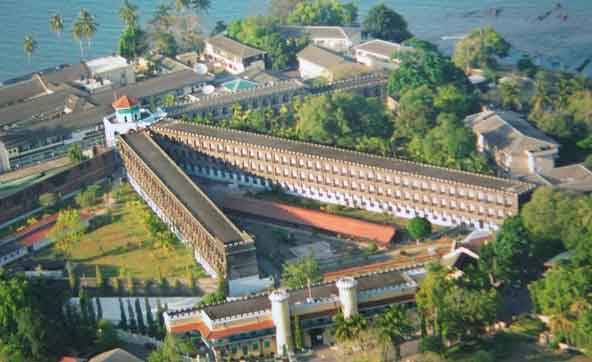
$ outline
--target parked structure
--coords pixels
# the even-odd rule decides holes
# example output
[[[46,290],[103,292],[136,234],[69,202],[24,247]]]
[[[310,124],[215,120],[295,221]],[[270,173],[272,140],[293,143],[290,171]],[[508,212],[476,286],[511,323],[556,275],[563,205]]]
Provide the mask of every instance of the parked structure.
[[[346,319],[358,314],[371,317],[381,312],[391,304],[413,305],[418,284],[417,280],[426,272],[422,267],[383,271],[354,278],[344,277],[335,282],[320,283],[307,288],[288,290],[282,289],[254,296],[193,309],[165,312],[165,320],[167,331],[174,333],[199,332],[204,342],[209,348],[216,361],[235,360],[279,356],[294,352],[293,338],[294,322],[299,322],[305,348],[334,343],[334,338],[330,332],[333,316],[341,310]]]
[[[280,29],[281,33],[286,37],[304,37],[310,40],[314,45],[332,50],[336,52],[347,52],[354,46],[362,41],[362,32],[360,27],[319,26],[281,26]]]
[[[328,81],[334,81],[343,78],[350,78],[354,76],[369,72],[371,70],[362,65],[351,62],[339,55],[314,45],[309,45],[297,54],[300,76],[305,80],[319,78],[324,78]]]
[[[283,139],[252,133],[175,121],[162,121],[151,127],[154,137],[173,159],[191,175],[227,181],[253,187],[269,188],[273,185],[293,194],[325,202],[389,213],[399,217],[425,216],[433,223],[446,226],[465,225],[480,229],[496,229],[506,217],[517,214],[521,203],[533,189],[534,185],[524,182],[449,169],[314,144]]]
[[[497,165],[501,174],[516,178],[543,173],[555,167],[555,160],[559,154],[559,144],[531,125],[518,114],[514,112],[486,110],[480,113],[468,116],[465,121],[468,126],[472,128],[477,137],[477,147],[479,151],[489,154]]]
[[[158,121],[167,115],[160,109],[153,113],[148,109],[144,108],[140,108],[138,101],[132,97],[122,96],[112,104],[115,113],[104,118],[103,123],[106,143],[107,147],[114,147],[117,135],[124,134],[129,132],[144,128]]]
[[[265,69],[265,52],[246,45],[222,35],[218,35],[205,40],[205,48],[204,52],[206,57],[212,62],[219,63],[229,72],[233,74],[239,74],[249,69]]]
[[[121,136],[118,142],[118,146],[130,183],[160,218],[168,224],[173,232],[185,243],[193,249],[195,258],[211,276],[228,279],[230,295],[240,295],[262,290],[270,284],[271,280],[260,278],[254,241],[250,235],[238,229],[218,208],[207,196],[174,162],[150,136],[146,131]]]
[[[136,79],[133,67],[126,59],[120,56],[108,56],[104,57],[98,58],[86,62],[86,65],[90,73],[90,78],[97,79],[110,82],[115,87],[125,86],[126,85],[135,83]]]
[[[356,61],[370,67],[389,69],[396,69],[400,63],[395,56],[399,52],[408,51],[412,51],[414,48],[402,46],[401,44],[386,41],[378,39],[374,39],[354,47],[355,57]]]
[[[282,105],[291,103],[295,99],[301,99],[308,95],[317,95],[339,91],[353,92],[368,97],[384,97],[386,93],[386,86],[388,79],[388,75],[382,71],[365,75],[350,77],[321,86],[308,87],[301,82],[294,80],[274,82],[270,85],[259,86],[233,93],[228,93],[203,97],[197,101],[189,102],[182,102],[165,110],[171,117],[178,117],[182,116],[215,119],[230,117],[233,106],[239,104],[243,110],[269,108],[278,108]]]

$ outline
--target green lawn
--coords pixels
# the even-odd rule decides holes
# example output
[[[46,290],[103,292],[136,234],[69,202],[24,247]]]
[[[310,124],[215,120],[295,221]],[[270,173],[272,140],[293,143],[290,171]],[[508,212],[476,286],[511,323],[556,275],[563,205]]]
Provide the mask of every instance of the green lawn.
[[[189,270],[193,270],[195,276],[204,276],[203,270],[195,263],[190,249],[181,244],[177,245],[173,250],[164,250],[155,246],[145,225],[137,223],[134,218],[124,206],[117,205],[113,207],[113,222],[86,233],[81,240],[73,249],[68,259],[77,265],[78,276],[95,277],[95,266],[100,265],[104,277],[117,277],[127,273],[137,279],[151,279],[158,280],[161,276],[165,278],[187,278]],[[52,247],[37,256],[38,260],[56,257],[57,253]]]

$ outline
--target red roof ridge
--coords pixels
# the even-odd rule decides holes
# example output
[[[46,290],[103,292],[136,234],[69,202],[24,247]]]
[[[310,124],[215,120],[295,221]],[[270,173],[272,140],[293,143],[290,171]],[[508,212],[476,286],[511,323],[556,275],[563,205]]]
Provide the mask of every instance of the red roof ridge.
[[[119,108],[130,108],[136,105],[138,102],[135,98],[125,95],[121,96],[117,100],[112,103],[112,107],[116,109]]]

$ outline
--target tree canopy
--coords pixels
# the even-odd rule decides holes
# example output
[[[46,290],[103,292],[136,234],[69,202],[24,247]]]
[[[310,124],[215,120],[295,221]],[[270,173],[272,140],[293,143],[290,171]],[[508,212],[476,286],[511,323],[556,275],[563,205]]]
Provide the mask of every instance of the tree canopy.
[[[294,263],[286,263],[283,267],[281,279],[281,284],[286,287],[291,288],[301,288],[307,286],[309,282],[311,283],[316,283],[322,280],[322,273],[321,273],[317,262],[313,256],[308,256],[301,259]]]
[[[430,222],[426,218],[420,217],[415,217],[408,221],[407,228],[409,233],[413,238],[417,240],[425,238],[432,234],[432,226]]]
[[[412,36],[407,27],[407,23],[403,17],[395,11],[384,4],[380,4],[371,8],[368,12],[364,20],[363,26],[364,32],[373,37],[376,38],[399,43],[408,39]]]
[[[293,7],[287,18],[288,24],[301,25],[315,25],[340,26],[351,25],[357,20],[358,14],[358,8],[352,3],[342,3],[337,0],[312,0],[300,2]]]
[[[458,42],[455,48],[453,58],[454,63],[460,68],[466,70],[472,68],[495,68],[497,65],[497,59],[502,58],[507,56],[511,46],[493,27],[486,27],[473,30],[470,34]]]

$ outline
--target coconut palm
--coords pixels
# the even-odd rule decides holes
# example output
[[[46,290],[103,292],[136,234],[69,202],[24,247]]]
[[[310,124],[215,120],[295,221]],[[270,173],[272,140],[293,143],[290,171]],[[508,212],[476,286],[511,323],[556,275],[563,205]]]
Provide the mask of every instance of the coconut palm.
[[[415,328],[411,322],[406,309],[401,305],[393,305],[384,311],[384,313],[377,318],[376,323],[380,339],[384,343],[389,343],[395,348],[395,361],[401,361],[401,344],[414,333]]]
[[[119,11],[119,16],[126,26],[132,27],[137,25],[138,19],[138,12],[137,14],[138,7],[135,5],[129,2],[129,0],[124,0],[123,4]]]
[[[81,56],[83,56],[83,40],[86,40],[90,49],[91,45],[91,40],[97,31],[98,25],[93,15],[85,9],[81,9],[79,15],[74,24],[73,29],[73,36],[79,41],[81,50]]]
[[[33,38],[34,37],[30,34],[26,36],[24,40],[23,45],[24,50],[27,55],[29,63],[30,63],[32,55],[36,51],[37,47],[37,41]]]
[[[63,21],[61,15],[56,13],[51,17],[49,22],[52,33],[53,32],[59,37],[61,37],[63,30],[64,26]]]
[[[156,9],[153,17],[150,22],[153,26],[164,29],[164,30],[168,29],[171,25],[171,13],[172,7],[166,4],[160,4]]]
[[[341,311],[333,317],[333,329],[332,331],[334,335],[336,340],[341,343],[350,342],[354,340],[359,336],[361,332],[367,328],[367,321],[360,314],[356,315],[346,319]]]

